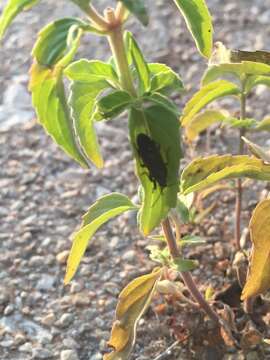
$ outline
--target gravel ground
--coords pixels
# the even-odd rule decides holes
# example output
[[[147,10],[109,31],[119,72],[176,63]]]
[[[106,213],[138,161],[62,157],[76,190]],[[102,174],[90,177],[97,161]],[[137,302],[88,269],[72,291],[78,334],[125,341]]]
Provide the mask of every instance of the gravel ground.
[[[63,287],[63,279],[66,259],[71,245],[70,234],[80,223],[80,217],[99,196],[115,190],[135,197],[137,185],[127,135],[126,121],[101,124],[98,129],[106,165],[102,171],[92,168],[88,171],[82,170],[62,153],[35,122],[30,98],[27,92],[28,72],[31,61],[29,55],[39,29],[49,21],[60,17],[80,14],[74,6],[63,0],[54,1],[48,0],[41,3],[30,11],[20,16],[8,33],[0,51],[1,64],[0,75],[0,225],[0,360],[50,359],[73,360],[99,360],[106,349],[106,344],[113,319],[117,296],[122,287],[135,277],[152,269],[153,265],[148,259],[145,248],[148,242],[140,236],[136,227],[136,220],[133,214],[125,215],[103,227],[94,238],[71,286]],[[244,355],[232,348],[230,354],[221,355],[219,343],[213,345],[213,335],[210,324],[203,320],[201,312],[186,308],[180,314],[172,315],[173,304],[169,304],[165,314],[159,311],[161,299],[157,298],[154,305],[140,322],[138,339],[132,359],[145,360],[154,359],[174,342],[176,334],[181,342],[170,354],[161,359],[245,359]],[[129,25],[150,60],[166,63],[182,74],[188,92],[179,101],[180,106],[198,86],[199,79],[205,67],[204,61],[199,57],[179,15],[172,4],[167,5],[167,0],[157,0],[153,6],[150,27],[146,30],[131,18]],[[270,1],[234,1],[208,0],[215,24],[215,38],[234,48],[249,49],[269,49],[270,21]],[[216,290],[220,290],[226,282],[224,276],[231,259],[230,241],[233,220],[226,209],[233,205],[233,196],[227,195],[219,201],[219,210],[194,231],[203,233],[209,243],[193,252],[191,256],[199,258],[203,268],[193,272],[202,285],[202,291],[210,284]],[[105,59],[109,56],[107,43],[91,36],[83,40],[80,56]],[[258,118],[270,111],[268,93],[259,90],[259,100],[250,99],[250,110],[255,109]],[[220,137],[218,141],[213,141],[212,152],[234,151],[235,138],[233,133],[228,132],[227,141]],[[247,195],[244,217],[247,221],[257,197],[256,190]],[[252,352],[249,359],[270,359],[270,355]],[[196,328],[207,333],[208,339],[203,339],[195,332]],[[98,5],[102,8],[110,1],[100,0]],[[224,105],[237,106],[227,100]],[[266,138],[260,137],[257,141],[265,142]]]

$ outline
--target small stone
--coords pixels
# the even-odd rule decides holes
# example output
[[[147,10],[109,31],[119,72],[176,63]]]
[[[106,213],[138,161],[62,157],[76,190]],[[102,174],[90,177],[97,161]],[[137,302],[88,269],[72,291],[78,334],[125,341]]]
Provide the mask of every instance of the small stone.
[[[126,252],[125,252],[123,256],[122,257],[123,260],[129,262],[131,262],[135,260],[136,256],[136,252],[134,250],[130,250]]]
[[[58,254],[57,254],[56,258],[59,263],[61,264],[65,264],[69,255],[69,250],[64,250],[66,251],[63,251]]]
[[[49,359],[54,357],[53,353],[49,350],[42,348],[34,348],[32,354],[32,358],[35,359]]]
[[[16,334],[16,335],[14,339],[14,344],[17,346],[21,345],[25,343],[26,339],[25,335],[24,335],[20,333]]]
[[[91,356],[89,360],[102,360],[102,355],[99,353],[96,354],[92,356]]]
[[[54,323],[56,319],[54,314],[52,313],[51,313],[47,315],[41,319],[41,323],[44,325],[48,326],[52,326]]]
[[[80,292],[83,288],[82,284],[81,284],[77,282],[72,282],[70,287],[70,291],[72,294]]]
[[[29,93],[26,88],[22,84],[18,83],[13,83],[8,87],[4,93],[3,98],[3,103],[8,106],[22,109],[25,108],[31,108],[31,97]]]
[[[75,306],[85,306],[90,304],[90,298],[87,293],[80,292],[82,293],[77,293],[77,294],[73,296],[72,301]]]
[[[21,352],[32,353],[33,347],[32,349],[32,344],[29,342],[27,342],[25,343],[19,347],[19,351]]]
[[[74,322],[75,317],[74,316],[74,315],[69,313],[65,313],[65,315],[64,313],[56,324],[58,326],[62,328],[68,327],[72,322]]]
[[[61,350],[60,359],[63,360],[79,360],[77,353],[75,350],[63,350],[62,352]]]
[[[4,311],[4,315],[7,315],[5,316],[12,314],[15,309],[14,305],[10,304],[7,306],[6,307]]]
[[[55,282],[55,277],[50,275],[44,274],[38,282],[36,286],[37,289],[40,290],[47,291],[52,289],[53,285]]]

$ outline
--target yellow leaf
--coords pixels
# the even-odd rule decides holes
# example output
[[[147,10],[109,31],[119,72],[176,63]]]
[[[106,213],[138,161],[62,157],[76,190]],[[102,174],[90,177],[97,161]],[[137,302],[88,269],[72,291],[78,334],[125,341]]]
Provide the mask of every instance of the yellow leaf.
[[[241,299],[244,300],[250,297],[263,293],[269,289],[270,285],[270,200],[266,199],[258,204],[253,213],[250,223],[251,240],[253,244],[248,277],[242,293]]]
[[[156,285],[160,278],[163,270],[159,267],[150,274],[144,275],[137,278],[127,285],[119,295],[119,301],[116,310],[116,319],[113,325],[109,345],[115,349],[109,354],[104,354],[104,360],[127,360],[129,357],[135,343],[137,323],[149,305],[155,290]]]

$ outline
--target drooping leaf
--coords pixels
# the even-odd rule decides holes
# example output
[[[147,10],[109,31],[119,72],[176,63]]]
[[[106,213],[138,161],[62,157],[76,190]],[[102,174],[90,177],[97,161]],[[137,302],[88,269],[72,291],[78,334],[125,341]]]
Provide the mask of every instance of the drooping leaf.
[[[164,64],[158,63],[150,63],[148,65],[151,75],[151,80],[150,91],[162,93],[169,94],[174,91],[182,91],[184,88],[183,83],[179,75],[171,69],[171,68]]]
[[[263,121],[258,122],[256,126],[253,130],[254,131],[265,131],[269,132],[270,130],[270,117],[268,116],[266,117],[262,120]]]
[[[202,87],[193,97],[189,100],[184,109],[183,114],[181,121],[182,125],[184,126],[204,107],[208,104],[218,99],[226,96],[237,95],[240,93],[239,88],[234,84],[228,81],[224,80],[219,80]]]
[[[8,1],[1,15],[0,20],[0,39],[3,37],[7,29],[12,22],[19,13],[21,12],[29,9],[38,3],[41,0],[8,0]]]
[[[241,138],[244,140],[248,147],[251,153],[256,157],[268,163],[270,163],[270,153],[269,149],[266,149],[252,142],[246,138],[244,137]]]
[[[117,116],[125,110],[129,108],[132,104],[134,100],[128,92],[121,90],[116,90],[111,93],[102,97],[96,102],[95,119],[97,120],[108,119],[113,118]]]
[[[62,75],[63,69],[69,64],[78,48],[81,32],[79,31],[74,38],[70,40],[69,49],[59,61],[52,68],[44,66],[34,62],[30,73],[31,75],[29,88],[32,93],[32,101],[38,116],[38,120],[47,132],[62,149],[72,158],[80,163],[84,167],[89,167],[77,143],[77,140],[75,136],[71,116],[67,103],[64,85]]]
[[[137,208],[129,199],[129,198],[121,194],[117,193],[111,193],[113,194],[106,195],[97,200],[89,209],[87,213],[83,217],[83,222],[79,231],[75,232],[74,234],[72,247],[70,252],[67,264],[66,274],[64,282],[66,284],[70,282],[76,272],[82,258],[87,248],[89,242],[92,237],[95,233],[103,224],[107,222],[111,219],[127,211],[132,210],[136,210]]]
[[[189,119],[189,121],[185,123],[185,133],[189,141],[194,141],[199,134],[205,130],[210,126],[216,123],[222,122],[225,119],[229,116],[229,113],[225,110],[206,110],[202,112]]]
[[[269,87],[270,89],[270,76],[258,75],[252,75],[254,76],[249,76],[246,82],[246,91],[249,92],[255,87],[259,85],[263,85]]]
[[[162,273],[162,269],[157,269],[150,274],[144,275],[137,278],[127,285],[120,294],[116,310],[115,321],[113,325],[109,344],[114,350],[109,354],[104,354],[104,360],[128,360],[135,343],[137,326],[139,320],[147,309],[154,294],[157,282],[159,281]]]
[[[205,0],[174,0],[177,6],[183,15],[186,22],[187,26],[191,33],[196,43],[198,49],[202,55],[208,58],[210,57],[212,51],[213,37],[213,29],[211,16],[207,6]]]
[[[255,158],[244,155],[236,155],[238,156],[227,155],[219,156],[216,155],[207,157],[195,159],[186,167],[182,173],[181,180],[181,191],[185,194],[196,191],[199,191],[208,187],[224,179],[233,179],[243,177],[260,180],[270,181],[270,165],[266,165],[263,161]]]
[[[254,210],[250,223],[251,240],[253,244],[249,267],[248,277],[242,293],[241,299],[243,300],[266,292],[270,287],[270,201],[269,199],[261,201]]]
[[[128,48],[128,52],[129,52],[136,70],[137,75],[139,84],[139,88],[140,94],[142,94],[149,91],[150,89],[150,71],[147,62],[146,62],[142,53],[136,41],[133,36],[130,32],[126,32],[125,37],[126,37],[126,41]]]
[[[147,26],[149,21],[149,19],[146,6],[145,5],[145,1],[143,0],[135,0],[137,1],[131,0],[119,0],[117,1],[121,1],[130,12],[138,18],[141,23],[145,26]]]
[[[232,117],[228,117],[223,120],[223,123],[228,125],[233,128],[242,128],[248,130],[256,128],[256,126],[258,122],[254,119],[250,118],[242,119]]]
[[[103,161],[98,142],[94,125],[94,113],[96,100],[100,93],[106,89],[117,87],[118,81],[116,73],[111,65],[100,61],[95,61],[79,60],[71,64],[65,69],[64,73],[72,82],[70,87],[71,93],[69,101],[72,111],[72,115],[74,122],[75,130],[85,154],[97,167],[101,168],[103,165]]]
[[[69,47],[68,40],[69,34],[71,30],[75,31],[84,27],[86,24],[79,19],[75,18],[64,18],[48,24],[40,33],[32,51],[32,54],[40,65],[51,66],[57,63],[63,56],[66,51]]]
[[[179,124],[178,119],[173,112],[168,110],[166,107],[159,105],[151,105],[144,109],[140,110],[132,108],[129,121],[130,129],[130,136],[136,162],[136,170],[143,187],[143,205],[140,214],[139,219],[141,231],[146,235],[150,233],[167,215],[169,210],[176,206],[179,163],[181,155],[180,143]],[[158,164],[154,158],[152,166],[156,169],[166,168],[166,174],[161,175],[166,178],[166,187],[160,187],[158,179],[150,180],[150,175],[149,170],[144,166],[143,162],[138,153],[137,137],[140,133],[145,134],[157,144],[157,148],[162,158],[163,164]]]

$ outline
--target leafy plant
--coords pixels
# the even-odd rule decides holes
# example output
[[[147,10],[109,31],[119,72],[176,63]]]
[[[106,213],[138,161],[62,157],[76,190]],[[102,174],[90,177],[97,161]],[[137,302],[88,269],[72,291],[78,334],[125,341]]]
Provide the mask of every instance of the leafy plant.
[[[125,113],[129,120],[129,140],[135,162],[135,170],[140,183],[138,191],[140,200],[136,205],[126,196],[119,193],[112,193],[98,199],[84,215],[81,227],[73,236],[73,243],[68,259],[65,280],[67,285],[75,275],[90,240],[103,224],[126,211],[137,211],[138,229],[145,235],[149,235],[161,225],[164,234],[157,238],[165,243],[163,250],[156,246],[149,248],[151,259],[158,263],[158,267],[128,284],[120,294],[109,344],[114,349],[104,359],[128,359],[134,346],[138,321],[147,309],[155,293],[173,294],[185,299],[180,286],[168,279],[168,270],[179,273],[191,295],[208,315],[217,327],[221,327],[227,331],[227,327],[196,287],[190,272],[199,264],[195,260],[184,257],[182,248],[205,244],[203,240],[190,234],[182,238],[180,227],[184,224],[192,222],[192,202],[187,195],[206,188],[223,179],[238,179],[237,240],[239,235],[241,200],[241,177],[270,181],[269,165],[265,162],[265,153],[243,137],[249,131],[269,130],[269,118],[258,124],[255,120],[246,118],[246,97],[258,83],[269,85],[270,65],[265,63],[268,58],[266,53],[246,54],[242,52],[232,52],[219,45],[212,55],[212,37],[213,31],[211,18],[205,0],[175,0],[174,2],[182,14],[200,53],[207,58],[211,57],[209,67],[204,76],[201,88],[186,105],[180,119],[180,111],[170,97],[172,93],[180,94],[184,87],[180,76],[164,64],[147,62],[133,34],[124,30],[126,20],[131,13],[144,25],[148,25],[148,12],[144,1],[119,0],[114,8],[106,8],[102,17],[89,0],[70,0],[82,10],[85,18],[64,18],[51,23],[41,30],[32,52],[33,62],[29,87],[39,123],[65,153],[83,167],[94,165],[100,168],[104,166],[103,159],[95,129],[95,122],[112,120]],[[192,140],[202,131],[215,122],[221,122],[239,129],[239,155],[214,156],[196,159],[189,164],[179,177],[180,161],[183,157],[180,126],[184,126],[188,140]],[[267,236],[261,235],[260,228],[268,223],[268,201],[258,205],[251,221],[252,238],[254,245],[249,276],[241,298],[247,299],[268,289],[268,253],[260,248],[263,241],[263,249],[267,248]],[[90,33],[107,38],[113,56],[106,62],[90,59],[74,60],[82,37]],[[9,0],[0,19],[0,37],[4,35],[8,27],[19,13],[35,5],[40,1],[26,0]],[[237,118],[220,109],[201,112],[208,104],[225,96],[234,96],[240,101],[241,115]],[[247,141],[258,156],[254,158],[243,155],[243,141]],[[235,81],[219,79],[228,74],[232,75]]]

